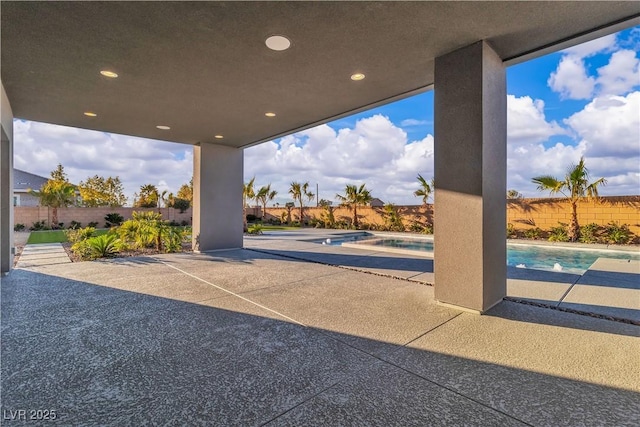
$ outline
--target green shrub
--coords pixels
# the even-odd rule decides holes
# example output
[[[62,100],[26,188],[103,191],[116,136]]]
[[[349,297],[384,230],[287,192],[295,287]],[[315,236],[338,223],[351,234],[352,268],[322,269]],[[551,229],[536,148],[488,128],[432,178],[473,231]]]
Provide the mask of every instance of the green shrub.
[[[515,229],[515,227],[512,223],[508,223],[507,226],[506,230],[506,234],[507,238],[515,238],[517,237],[517,233]]]
[[[133,212],[132,219],[126,221],[116,230],[120,240],[118,244],[120,248],[126,248],[139,249],[155,247],[156,250],[163,252],[175,252],[182,249],[182,243],[187,235],[191,233],[191,229],[181,230],[179,228],[170,226],[168,222],[162,220],[161,214],[154,212]]]
[[[82,224],[80,222],[73,220],[72,220],[68,228],[71,229],[77,229],[82,228]]]
[[[423,234],[433,234],[433,225],[427,224],[425,224],[422,231]]]
[[[64,231],[68,241],[73,244],[82,241],[86,240],[92,237],[95,232],[95,227],[87,227],[82,229],[68,229]]]
[[[190,207],[191,203],[188,200],[180,198],[176,198],[173,200],[172,207],[175,209],[179,209],[179,213],[183,213]]]
[[[246,218],[247,222],[252,222],[256,221],[257,217],[256,216],[252,214],[248,214],[247,216],[246,214]]]
[[[567,223],[559,223],[559,225],[551,228],[550,233],[548,239],[549,241],[564,242],[569,242]]]
[[[84,260],[92,260],[92,254],[91,256],[92,251],[88,244],[86,239],[84,240],[80,240],[76,242],[71,246],[71,250],[79,259]]]
[[[596,243],[602,239],[598,236],[601,230],[601,228],[598,224],[592,223],[580,227],[580,234],[579,241],[583,243]]]
[[[251,225],[248,229],[247,233],[251,235],[259,235],[263,234],[263,229],[262,225],[258,224]]]
[[[180,225],[184,227],[189,226],[189,222],[186,220],[182,220],[180,223]]]
[[[172,253],[177,252],[182,250],[182,244],[185,239],[187,235],[187,230],[181,230],[177,227],[165,226],[161,231],[161,236],[163,247],[164,252],[168,253]],[[191,230],[188,230],[189,235]]]
[[[49,229],[49,228],[44,220],[39,221],[33,222],[32,226],[30,227],[30,231],[38,231],[45,230]]]
[[[608,243],[615,244],[627,244],[632,239],[633,235],[629,229],[628,225],[624,224],[620,225],[616,222],[610,222],[605,228],[604,237]]]
[[[99,224],[100,223],[93,221],[95,222],[90,222],[88,223],[88,227],[90,227],[97,228]]]
[[[124,221],[124,217],[118,213],[108,213],[104,218],[106,222],[106,227],[108,228],[121,225]]]
[[[525,237],[531,239],[536,239],[540,238],[542,231],[539,227],[535,227],[525,231],[524,234]]]
[[[14,225],[14,231],[21,232],[19,231],[23,231],[27,228],[26,227],[24,224],[18,223]]]
[[[106,234],[99,236],[90,238],[85,241],[89,249],[89,252],[92,259],[95,259],[115,256],[119,252],[118,247],[118,238],[116,234]]]
[[[123,244],[134,249],[141,249],[156,246],[157,248],[162,241],[157,239],[160,234],[160,227],[163,222],[161,214],[151,211],[149,212],[133,212],[131,219],[124,222],[118,227],[117,232]]]
[[[398,212],[394,204],[389,203],[385,204],[383,209],[382,214],[384,221],[384,227],[386,231],[399,231],[403,232],[405,229],[401,216]]]

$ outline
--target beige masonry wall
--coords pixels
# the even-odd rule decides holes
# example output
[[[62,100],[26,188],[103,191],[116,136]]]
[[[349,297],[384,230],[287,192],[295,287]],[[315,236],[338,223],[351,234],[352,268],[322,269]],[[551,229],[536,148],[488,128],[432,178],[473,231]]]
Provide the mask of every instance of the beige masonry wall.
[[[569,223],[571,214],[570,205],[566,200],[555,198],[531,198],[529,199],[511,200],[507,201],[507,223],[513,224],[516,229],[524,230],[536,227],[547,230],[561,223]],[[634,234],[640,235],[640,196],[613,196],[601,198],[601,201],[583,201],[578,204],[578,218],[581,225],[592,223],[604,225],[615,220],[619,224],[627,224]],[[414,221],[424,224],[434,222],[435,216],[433,205],[425,206],[396,206],[397,210],[402,216],[405,226],[409,226]],[[358,211],[359,221],[368,224],[384,224],[382,213],[384,208],[359,207]],[[352,214],[348,209],[336,207],[334,213],[336,221],[344,220],[351,222]],[[313,218],[320,219],[324,210],[316,207],[305,207],[304,214],[307,220]],[[267,207],[267,219],[280,219],[282,214],[287,213],[287,209],[281,207],[277,208]],[[247,213],[261,217],[262,208],[248,208]],[[299,208],[291,208],[292,221],[299,221]]]
[[[419,206],[396,206],[397,211],[401,215],[404,225],[409,227],[414,221],[424,225],[433,223],[433,205]],[[380,225],[384,224],[384,218],[382,214],[385,208],[371,207],[358,207],[357,211],[359,224],[373,224]],[[333,207],[335,221],[341,221],[352,222],[353,215],[351,210],[341,207]],[[304,216],[306,221],[310,221],[312,218],[321,219],[326,211],[320,207],[304,207]],[[286,216],[288,211],[287,208],[276,208],[268,207],[266,211],[266,219],[281,219],[283,214]],[[299,207],[291,208],[291,221],[299,221],[300,212]],[[248,208],[246,214],[252,214],[260,218],[262,215],[262,208]]]
[[[533,199],[510,200],[507,204],[507,222],[513,224],[516,229],[524,230],[535,227],[547,230],[561,222],[568,223],[570,219],[570,206],[565,200],[552,198],[537,198]],[[628,225],[634,234],[640,235],[640,196],[604,197],[601,202],[581,202],[578,206],[578,218],[581,225],[592,223],[605,225],[612,221]],[[158,211],[158,209],[106,208],[62,208],[58,210],[59,221],[68,224],[73,220],[78,221],[85,225],[91,222],[98,222],[100,226],[104,226],[104,217],[107,213],[114,212],[120,213],[125,219],[130,219],[132,211]],[[435,219],[433,205],[425,206],[397,206],[398,211],[402,216],[405,226],[409,226],[413,221],[423,224],[432,224]],[[46,207],[25,207],[19,206],[14,208],[15,224],[23,224],[29,228],[36,221],[44,220],[49,223],[51,216],[51,209]],[[382,208],[359,207],[358,211],[359,221],[366,224],[383,224]],[[184,220],[191,224],[191,208],[180,215],[179,210],[171,208],[160,208],[164,219],[180,222]],[[352,214],[346,208],[334,207],[335,220],[351,222]],[[305,219],[321,218],[324,210],[316,207],[304,207]],[[283,212],[287,214],[287,208],[267,207],[267,219],[280,219]],[[248,208],[247,213],[261,217],[262,208]],[[291,213],[293,221],[299,221],[299,208],[292,208]]]
[[[90,222],[98,222],[98,227],[105,227],[105,216],[109,213],[118,213],[123,216],[125,220],[130,219],[133,211],[149,211],[160,212],[165,220],[179,222],[186,221],[191,225],[191,208],[182,213],[178,209],[168,208],[132,208],[128,207],[118,208],[103,207],[91,208],[70,207],[68,208],[58,208],[58,222],[64,223],[66,228],[73,221],[80,222],[84,228]],[[34,222],[40,221],[44,221],[49,225],[52,217],[52,209],[47,207],[32,207],[16,206],[14,209],[14,224],[24,224],[27,228],[31,227]]]
[[[524,230],[536,227],[546,230],[558,225],[560,222],[568,224],[570,220],[571,212],[570,204],[565,199],[545,198],[509,200],[507,206],[507,222],[513,224],[516,229]],[[577,211],[579,224],[584,225],[593,223],[604,225],[614,221],[621,225],[626,223],[634,234],[640,235],[640,196],[603,197],[600,201],[583,201],[579,203]]]

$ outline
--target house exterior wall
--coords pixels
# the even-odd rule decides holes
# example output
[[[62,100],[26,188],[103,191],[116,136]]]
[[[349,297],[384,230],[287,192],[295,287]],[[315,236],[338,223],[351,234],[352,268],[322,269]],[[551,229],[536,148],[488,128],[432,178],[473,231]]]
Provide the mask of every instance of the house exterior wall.
[[[39,206],[39,198],[33,195],[26,193],[18,192],[14,192],[14,196],[19,196],[18,202],[18,206],[23,206],[32,207]]]

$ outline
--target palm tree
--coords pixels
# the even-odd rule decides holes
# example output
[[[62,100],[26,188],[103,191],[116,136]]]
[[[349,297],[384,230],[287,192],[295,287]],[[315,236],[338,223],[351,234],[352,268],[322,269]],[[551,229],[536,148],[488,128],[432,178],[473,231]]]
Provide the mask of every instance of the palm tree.
[[[419,183],[421,187],[412,194],[417,197],[422,197],[422,201],[423,205],[427,205],[428,198],[429,198],[435,189],[435,183],[433,177],[429,183],[419,174],[417,178]]]
[[[140,187],[140,192],[134,204],[135,207],[152,208],[159,207],[159,200],[160,194],[156,186],[152,184],[145,184]]]
[[[247,221],[246,214],[246,208],[249,201],[253,200],[256,196],[254,186],[255,180],[255,176],[247,183],[243,183],[243,228],[244,232],[248,231]]]
[[[551,195],[559,193],[565,196],[571,204],[571,219],[567,233],[570,241],[574,242],[579,238],[580,230],[577,215],[577,204],[582,198],[593,199],[598,198],[598,186],[607,184],[605,178],[601,178],[589,184],[589,174],[585,164],[584,157],[581,157],[578,164],[570,166],[563,181],[551,176],[546,175],[533,178],[532,182],[538,185],[537,189],[541,191],[550,191]]]
[[[29,190],[29,193],[39,198],[41,206],[47,206],[52,208],[52,213],[51,228],[58,228],[58,208],[73,205],[76,199],[75,191],[75,187],[68,182],[49,179],[42,187],[40,191]]]
[[[266,212],[266,206],[268,202],[274,199],[277,194],[277,191],[271,189],[271,184],[261,187],[258,191],[255,196],[256,201],[260,202],[263,206],[262,213],[262,219],[264,219]]]
[[[341,205],[352,210],[353,214],[353,224],[356,229],[358,228],[358,223],[357,206],[364,206],[370,202],[372,198],[370,191],[365,188],[365,184],[362,184],[359,188],[355,185],[347,184],[345,188],[345,195],[336,194],[336,198],[341,201]]]
[[[302,227],[303,221],[303,212],[304,206],[303,201],[304,197],[310,201],[315,197],[314,193],[308,191],[309,183],[307,182],[303,183],[295,182],[291,182],[289,192],[292,195],[293,199],[299,203],[300,213],[300,223]]]

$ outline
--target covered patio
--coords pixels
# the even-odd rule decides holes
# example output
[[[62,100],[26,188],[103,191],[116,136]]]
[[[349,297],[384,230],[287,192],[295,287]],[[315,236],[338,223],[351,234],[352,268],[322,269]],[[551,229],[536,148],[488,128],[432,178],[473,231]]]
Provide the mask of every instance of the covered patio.
[[[5,415],[20,408],[54,410],[57,416],[49,425],[487,425],[634,425],[640,415],[640,374],[636,357],[640,348],[637,326],[505,301],[482,316],[438,305],[434,298],[434,288],[420,283],[275,255],[277,237],[247,241],[252,248],[205,254],[179,254],[68,264],[51,263],[17,269],[2,281],[2,405]],[[365,251],[332,247],[332,254],[345,258],[363,258]],[[298,252],[290,243],[289,256]]]
[[[2,138],[0,162],[0,236],[0,271],[9,272],[13,254],[12,229],[13,117],[194,145],[193,190],[193,247],[198,252],[242,247],[243,149],[285,135],[435,88],[435,203],[438,207],[438,224],[435,231],[438,284],[435,297],[440,303],[482,313],[502,301],[506,291],[505,245],[506,143],[506,66],[618,31],[640,22],[640,13],[635,2],[511,2],[2,2]]]
[[[506,301],[507,275],[505,263],[506,100],[505,67],[640,23],[640,10],[631,2],[2,2],[2,139],[0,147],[0,266],[3,274],[12,270],[13,226],[11,199],[14,117],[194,145],[194,253],[77,263],[25,265],[2,277],[1,296],[3,422],[55,412],[44,424],[84,425],[635,425],[640,417],[638,326]],[[243,148],[434,88],[435,92],[435,173],[437,206],[435,286],[302,260],[292,245],[287,256],[274,250],[273,242],[242,240]],[[286,36],[291,45],[285,50],[272,50],[264,44],[273,35]]]

